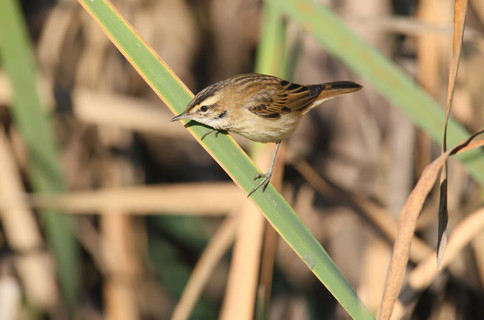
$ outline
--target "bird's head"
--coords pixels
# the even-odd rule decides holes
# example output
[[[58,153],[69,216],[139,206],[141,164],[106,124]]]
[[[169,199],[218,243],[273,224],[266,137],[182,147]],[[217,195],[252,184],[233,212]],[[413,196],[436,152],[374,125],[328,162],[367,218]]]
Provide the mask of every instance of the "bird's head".
[[[171,121],[175,121],[185,119],[193,120],[217,129],[221,126],[217,124],[227,115],[227,109],[223,103],[221,103],[223,99],[223,90],[226,85],[222,82],[220,83],[216,83],[199,92],[188,105],[184,112],[177,116],[171,119]]]

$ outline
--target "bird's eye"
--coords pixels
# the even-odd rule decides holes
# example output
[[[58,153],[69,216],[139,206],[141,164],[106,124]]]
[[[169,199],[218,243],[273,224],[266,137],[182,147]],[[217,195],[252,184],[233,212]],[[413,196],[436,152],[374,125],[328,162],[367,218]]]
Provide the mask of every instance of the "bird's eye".
[[[204,105],[200,107],[200,111],[205,112],[208,110],[208,106]]]

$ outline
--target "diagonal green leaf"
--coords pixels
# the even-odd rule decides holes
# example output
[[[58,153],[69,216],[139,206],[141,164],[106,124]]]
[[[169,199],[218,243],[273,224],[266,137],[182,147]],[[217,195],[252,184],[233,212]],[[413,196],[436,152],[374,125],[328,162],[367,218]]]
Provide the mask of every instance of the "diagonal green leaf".
[[[315,274],[328,288],[352,317],[360,319],[373,319],[372,314],[363,306],[354,292],[324,250],[315,238],[304,225],[292,209],[275,189],[270,184],[264,193],[259,189],[251,198],[273,226]],[[108,1],[98,0],[78,0],[88,13],[95,19],[107,35],[153,89],[174,113],[182,112],[191,99],[192,95],[161,59],[150,49],[111,5]],[[250,191],[254,185],[253,178],[258,172],[256,167],[229,135],[211,135],[201,141],[202,135],[206,132],[206,128],[200,125],[189,123],[188,129],[201,144],[224,169],[235,182],[246,192]],[[168,123],[163,125],[177,125]]]

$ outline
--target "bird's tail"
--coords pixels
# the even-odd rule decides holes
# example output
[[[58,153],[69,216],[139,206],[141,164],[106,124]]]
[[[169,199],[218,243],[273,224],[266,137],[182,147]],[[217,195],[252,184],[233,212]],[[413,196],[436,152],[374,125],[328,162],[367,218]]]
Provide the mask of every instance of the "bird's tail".
[[[305,112],[329,100],[342,95],[354,92],[359,90],[363,87],[356,83],[349,81],[338,81],[334,82],[330,82],[322,84],[312,85],[307,86],[311,91],[316,93],[320,91],[317,98],[309,105]]]

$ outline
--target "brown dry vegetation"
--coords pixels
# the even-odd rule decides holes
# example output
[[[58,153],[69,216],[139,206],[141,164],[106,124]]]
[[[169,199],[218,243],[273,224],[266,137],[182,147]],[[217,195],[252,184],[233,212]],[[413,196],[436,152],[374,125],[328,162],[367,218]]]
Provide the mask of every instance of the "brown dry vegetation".
[[[173,116],[75,0],[54,2],[23,1],[37,63],[42,100],[55,119],[55,132],[62,155],[62,170],[68,192],[59,198],[27,194],[31,187],[26,176],[26,164],[29,158],[11,115],[12,96],[5,73],[0,70],[0,299],[5,291],[10,299],[0,300],[0,309],[12,304],[22,320],[41,315],[54,319],[67,317],[56,277],[56,271],[36,215],[39,207],[56,207],[73,214],[77,239],[82,249],[80,262],[81,298],[75,312],[77,319],[183,319],[192,313],[194,318],[252,319],[255,305],[264,306],[271,319],[343,319],[348,316],[286,243],[280,240],[235,185],[180,124],[168,122]],[[313,38],[302,36],[302,51],[295,68],[294,82],[315,83],[336,80],[353,80],[364,84],[364,91],[325,104],[306,116],[285,147],[282,193],[328,252],[370,310],[376,313],[380,305],[399,213],[424,167],[440,154],[440,147],[415,127],[409,119],[330,55]],[[115,0],[115,6],[193,92],[234,74],[253,71],[262,15],[259,1]],[[449,173],[449,239],[463,243],[450,249],[448,267],[438,272],[435,265],[438,195],[437,187],[431,194],[418,221],[403,292],[393,315],[397,318],[430,319],[484,319],[484,232],[482,187],[472,180],[458,161],[451,159]],[[451,1],[422,0],[417,2],[349,1],[327,1],[355,31],[416,79],[430,93],[444,106],[451,55],[453,7]],[[472,133],[483,127],[484,6],[480,0],[470,1],[463,50],[454,99],[453,116]],[[295,25],[289,24],[289,44],[301,32]],[[203,299],[190,311],[200,292]],[[244,147],[249,143],[235,137]]]

